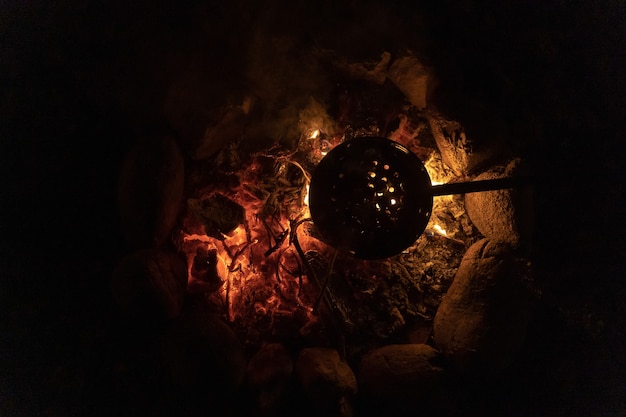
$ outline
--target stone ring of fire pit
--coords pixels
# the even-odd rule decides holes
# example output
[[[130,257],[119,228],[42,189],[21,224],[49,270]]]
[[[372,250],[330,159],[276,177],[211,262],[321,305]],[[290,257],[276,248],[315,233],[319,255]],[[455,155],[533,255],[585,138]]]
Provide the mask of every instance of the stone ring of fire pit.
[[[432,212],[433,196],[474,192],[514,187],[521,180],[508,178],[433,186],[429,176],[421,160],[405,147],[394,141],[380,137],[367,136],[352,139],[335,147],[323,158],[315,169],[311,180],[309,194],[309,206],[315,230],[325,242],[339,250],[346,251],[356,258],[370,260],[387,258],[398,254],[413,244],[426,228]]]

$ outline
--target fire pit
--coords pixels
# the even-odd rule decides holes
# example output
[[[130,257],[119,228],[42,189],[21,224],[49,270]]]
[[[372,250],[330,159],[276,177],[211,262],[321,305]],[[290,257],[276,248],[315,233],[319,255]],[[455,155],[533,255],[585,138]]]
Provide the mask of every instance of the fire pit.
[[[273,147],[246,153],[245,147],[224,149],[209,160],[192,161],[186,171],[188,190],[185,205],[171,236],[176,252],[185,256],[184,286],[166,292],[171,299],[182,296],[186,301],[169,304],[167,316],[173,317],[179,309],[182,319],[199,308],[213,315],[194,319],[195,326],[212,325],[218,316],[234,334],[226,340],[237,340],[255,364],[257,355],[290,363],[289,356],[308,352],[307,376],[317,361],[339,361],[336,366],[358,369],[362,363],[367,394],[381,402],[377,372],[392,372],[388,383],[394,384],[395,370],[382,370],[376,355],[409,355],[418,368],[440,355],[432,346],[444,348],[451,342],[459,349],[482,350],[484,346],[502,351],[496,364],[482,363],[476,366],[471,359],[450,357],[452,366],[465,369],[505,367],[510,355],[517,350],[526,320],[526,288],[517,281],[503,285],[501,290],[485,292],[483,305],[493,304],[493,298],[508,297],[516,311],[498,310],[497,320],[522,313],[523,319],[504,319],[516,342],[511,345],[492,335],[484,341],[450,341],[447,335],[460,319],[454,317],[483,316],[483,310],[459,310],[459,305],[468,305],[466,288],[474,288],[469,294],[483,294],[482,285],[502,287],[483,274],[484,254],[496,254],[497,263],[522,270],[509,260],[504,242],[492,247],[468,218],[463,194],[445,194],[477,191],[504,193],[519,180],[510,178],[454,183],[455,176],[445,165],[425,119],[414,118],[418,112],[400,115],[405,122],[390,137],[414,136],[403,145],[391,139],[321,132],[316,126],[304,130],[292,149]],[[342,229],[344,221],[361,213],[351,202],[372,203],[376,220],[380,209],[391,210],[394,200],[410,210],[384,214],[402,220],[399,228],[385,228],[382,234],[349,251],[332,237],[347,237],[349,242],[359,242],[359,236]],[[347,160],[346,151],[368,156],[368,166]],[[444,297],[457,275],[457,294],[447,302]],[[339,224],[319,216],[319,212],[338,214]],[[493,273],[496,281],[508,281],[508,275],[502,276],[497,266]],[[357,388],[346,388],[347,401],[352,402]],[[256,381],[253,388],[265,393],[266,383]],[[439,367],[428,370],[437,381],[442,371]],[[122,284],[118,283],[120,299],[129,299]],[[177,341],[168,340],[169,352],[176,351]],[[417,136],[407,127],[423,124]],[[382,205],[379,193],[392,192]],[[407,146],[426,157],[424,164]],[[124,267],[117,282],[128,279]],[[360,196],[365,191],[374,196],[371,201]],[[384,190],[377,189],[377,176],[383,182]],[[229,374],[233,388],[239,379]],[[224,346],[223,351],[237,351],[233,346]],[[157,264],[171,263],[156,256]],[[161,282],[159,286],[173,288],[171,284]],[[516,176],[516,171],[507,171],[506,176]],[[357,173],[358,182],[349,178]],[[372,157],[367,150],[379,152]],[[477,246],[491,248],[468,250]],[[481,334],[477,327],[471,334]],[[398,400],[402,405],[408,397]]]
[[[189,273],[189,291],[205,294],[235,327],[245,340],[257,344],[278,338],[296,339],[327,337],[328,326],[356,335],[372,334],[384,339],[399,335],[407,321],[419,327],[421,321],[432,319],[440,297],[449,283],[467,244],[461,239],[469,234],[478,237],[461,208],[461,197],[447,196],[434,207],[435,213],[429,227],[430,214],[418,218],[420,230],[411,234],[410,242],[398,235],[399,250],[370,260],[345,252],[339,253],[321,237],[318,228],[323,225],[312,219],[309,210],[309,184],[316,166],[311,154],[292,151],[286,155],[270,151],[252,155],[229,175],[228,188],[223,187],[223,180],[198,187],[195,197],[187,199],[187,207],[176,243],[180,251],[186,253]],[[426,166],[443,168],[434,148],[430,148],[431,157]],[[334,147],[327,144],[316,154],[319,160],[327,160],[321,152],[332,155]],[[395,238],[391,233],[388,239],[376,246],[386,252]],[[428,276],[413,278],[414,269],[431,268]],[[402,258],[421,258],[420,265],[404,265]],[[423,279],[433,281],[434,289],[419,290]],[[318,138],[304,137],[302,146],[307,147]],[[441,271],[435,271],[435,264],[445,264]],[[329,315],[322,319],[318,314],[320,309]],[[423,167],[420,161],[414,157],[415,167]],[[444,222],[448,219],[457,223],[448,227]],[[389,288],[390,277],[397,284]],[[398,292],[396,300],[389,291]],[[423,239],[417,240],[425,228]],[[457,220],[450,210],[456,210]],[[199,175],[198,181],[207,181]]]
[[[163,318],[167,377],[184,392],[195,392],[202,405],[207,378],[216,366],[227,382],[221,395],[254,397],[254,412],[268,412],[291,402],[285,393],[295,389],[303,401],[317,404],[316,415],[351,414],[341,407],[382,408],[391,401],[402,406],[414,406],[410,392],[421,386],[425,401],[436,409],[448,394],[443,387],[445,372],[495,372],[505,368],[521,343],[527,317],[528,270],[523,255],[512,255],[526,241],[514,215],[498,216],[500,210],[520,207],[512,190],[520,161],[474,150],[456,121],[425,107],[428,72],[413,53],[395,56],[385,51],[377,63],[357,62],[349,65],[332,53],[316,51],[312,56],[329,66],[325,102],[306,95],[310,90],[278,93],[260,88],[233,104],[202,112],[211,115],[200,136],[187,128],[178,108],[167,114],[180,137],[160,136],[158,148],[149,143],[132,154],[122,172],[121,203],[132,227],[148,212],[158,214],[156,230],[134,228],[127,233],[140,248],[150,241],[152,248],[124,260],[113,275],[114,293],[125,311]],[[477,226],[468,215],[470,207],[512,225],[503,236]],[[500,307],[482,310],[502,297],[513,297],[514,311]],[[466,201],[464,194],[484,190],[487,202]],[[410,380],[402,382],[401,363],[416,367]],[[498,361],[490,362],[482,352],[498,351]],[[157,195],[137,196],[136,189],[155,190]],[[142,172],[149,155],[153,172]],[[479,295],[478,307],[473,307],[472,294]],[[500,329],[485,336],[481,328]],[[478,335],[455,339],[450,334]],[[471,181],[483,172],[492,176]],[[515,276],[512,284],[504,268]],[[481,352],[475,360],[468,352]],[[452,134],[446,127],[457,123]],[[365,390],[359,397],[357,384]],[[458,317],[469,317],[469,325]],[[183,357],[188,348],[195,353]]]

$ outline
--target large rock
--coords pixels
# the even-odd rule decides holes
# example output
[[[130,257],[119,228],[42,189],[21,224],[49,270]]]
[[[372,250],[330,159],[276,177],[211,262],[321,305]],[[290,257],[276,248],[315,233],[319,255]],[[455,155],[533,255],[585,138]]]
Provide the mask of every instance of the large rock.
[[[416,56],[412,55],[407,55],[395,59],[391,64],[388,70],[387,76],[393,83],[417,109],[425,109],[427,105],[427,100],[428,90],[432,83],[432,77],[429,72]]]
[[[452,284],[443,298],[434,319],[434,339],[451,369],[472,374],[493,374],[504,370],[511,364],[523,343],[532,308],[532,299],[530,291],[526,284],[522,266],[513,256],[507,245],[487,239],[482,239],[471,246],[464,256]]]
[[[170,136],[161,135],[153,138],[140,141],[129,152],[121,168],[118,192],[118,204],[122,231],[125,238],[132,247],[138,249],[157,247],[163,244],[168,238],[177,220],[181,207],[184,189],[184,160],[176,142]]]
[[[445,403],[445,373],[442,367],[440,354],[430,346],[425,344],[402,344],[398,345],[388,345],[374,350],[365,355],[361,362],[358,375],[359,389],[359,394],[368,409],[375,410],[377,415],[440,415]]]
[[[163,117],[181,140],[181,146],[186,154],[195,160],[207,159],[239,138],[245,130],[252,104],[252,100],[245,95],[236,74],[223,74],[218,70],[219,66],[198,62],[192,62],[186,64],[178,73],[167,89],[162,106]]]
[[[244,381],[246,359],[243,345],[232,330],[218,315],[203,311],[190,311],[183,314],[173,322],[163,337],[161,345],[164,363],[171,379],[173,388],[181,404],[194,410],[204,410],[201,415],[210,415],[221,416],[230,415],[238,405],[233,401]]]
[[[246,384],[253,397],[255,409],[263,416],[274,416],[280,413],[285,406],[289,403],[287,400],[290,393],[290,383],[292,379],[294,366],[291,354],[284,345],[277,343],[269,343],[262,346],[256,354],[249,361],[246,372]]]
[[[350,78],[366,80],[381,85],[384,83],[387,75],[386,72],[392,55],[386,51],[381,54],[380,61],[373,63],[365,63],[361,62],[353,63],[349,63],[344,60],[336,60],[334,65],[346,73]]]
[[[533,223],[533,205],[531,189],[527,187],[516,188],[472,193],[465,194],[465,205],[469,218],[482,235],[492,240],[505,242],[515,248],[523,247],[528,250],[532,239]],[[515,159],[506,164],[497,166],[477,176],[474,180],[486,180],[500,178],[515,178],[526,174],[521,160]]]
[[[163,322],[175,318],[181,312],[187,283],[187,266],[183,257],[176,253],[155,249],[145,249],[126,256],[119,261],[112,274],[112,292],[119,305],[124,316],[134,321],[149,324]]]
[[[463,124],[456,119],[446,115],[430,107],[426,113],[432,134],[435,140],[442,157],[442,161],[458,176],[464,176],[469,174],[484,165],[496,155],[497,151],[495,146],[486,138],[477,137],[472,135],[468,132]]]
[[[318,416],[352,416],[353,398],[357,392],[357,384],[356,377],[347,363],[341,359],[337,351],[329,348],[305,348],[299,354],[296,361],[295,374],[309,403],[309,408],[313,408]]]

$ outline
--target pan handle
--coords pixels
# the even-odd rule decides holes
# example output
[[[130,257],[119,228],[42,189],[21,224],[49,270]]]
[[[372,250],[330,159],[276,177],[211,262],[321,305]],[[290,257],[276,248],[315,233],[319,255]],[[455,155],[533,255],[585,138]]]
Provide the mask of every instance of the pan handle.
[[[462,194],[478,192],[514,188],[527,185],[531,182],[531,177],[515,177],[513,178],[504,178],[454,183],[450,183],[438,185],[433,185],[431,189],[433,196],[438,196],[454,194]]]

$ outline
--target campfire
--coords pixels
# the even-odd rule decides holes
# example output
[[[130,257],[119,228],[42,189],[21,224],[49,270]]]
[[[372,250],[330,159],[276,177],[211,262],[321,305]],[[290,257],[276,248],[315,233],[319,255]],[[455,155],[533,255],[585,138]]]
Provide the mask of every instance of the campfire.
[[[259,344],[269,340],[318,338],[325,334],[330,320],[345,333],[342,338],[369,336],[375,344],[396,337],[403,337],[432,320],[442,295],[450,284],[465,249],[477,236],[457,195],[436,197],[432,215],[424,235],[402,253],[390,260],[372,261],[354,259],[326,244],[316,235],[308,204],[308,188],[315,166],[334,147],[346,140],[346,135],[339,132],[325,132],[305,120],[300,138],[293,149],[273,148],[254,153],[217,175],[206,176],[202,163],[189,174],[194,183],[194,192],[188,199],[177,238],[177,249],[187,255],[189,291],[205,296],[248,343]],[[455,177],[444,165],[433,141],[411,137],[406,128],[397,130],[393,135],[424,157],[429,174],[438,183],[444,183]],[[406,126],[420,123],[402,113]],[[334,312],[326,317],[319,311]],[[235,149],[224,150],[231,154]]]
[[[392,57],[386,52],[376,64],[340,65],[336,84],[360,87],[337,89],[325,104],[315,99],[300,100],[283,111],[267,110],[251,96],[221,111],[221,117],[206,129],[202,138],[178,143],[169,137],[131,154],[122,174],[120,200],[130,241],[141,247],[146,230],[136,230],[139,206],[158,214],[161,227],[151,231],[148,240],[158,245],[122,260],[114,273],[113,290],[124,312],[138,316],[165,317],[165,323],[193,323],[201,330],[189,330],[205,343],[207,352],[222,352],[214,361],[227,363],[223,395],[240,395],[243,384],[258,410],[270,414],[289,400],[279,393],[266,393],[277,377],[285,390],[296,377],[302,396],[316,404],[319,414],[351,415],[354,401],[357,407],[387,407],[391,401],[400,407],[414,407],[412,395],[401,394],[416,388],[426,393],[420,396],[437,410],[437,399],[447,395],[441,381],[447,371],[493,372],[505,368],[523,340],[530,284],[529,263],[524,256],[524,207],[514,190],[503,189],[471,194],[435,195],[425,230],[406,248],[382,259],[361,258],[328,243],[317,228],[309,207],[310,184],[319,162],[343,143],[369,137],[386,138],[416,156],[426,169],[433,186],[475,179],[489,180],[518,174],[522,165],[516,158],[502,159],[477,147],[456,121],[426,106],[427,72],[414,55]],[[177,351],[172,379],[186,391],[197,389],[213,369],[194,369],[207,360],[201,352],[194,357],[180,357],[190,336],[180,337],[180,328],[167,336],[168,356]],[[132,192],[146,184],[132,184],[138,178],[165,178],[156,186],[158,197],[150,199]],[[182,359],[195,376],[191,381],[177,374]],[[153,156],[154,172],[142,173],[142,161]],[[416,367],[409,379],[399,376],[406,365]],[[507,324],[493,335],[491,319]],[[153,201],[160,201],[160,210],[154,210]],[[220,336],[207,336],[218,328]],[[245,130],[236,127],[248,120]],[[388,204],[402,204],[393,197]]]

